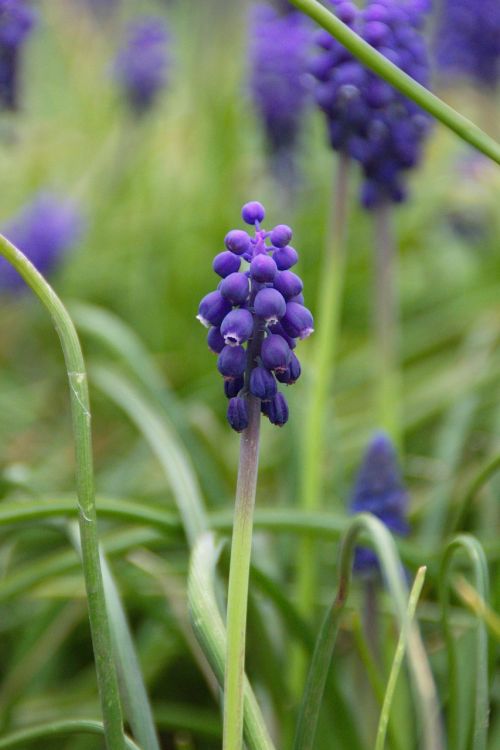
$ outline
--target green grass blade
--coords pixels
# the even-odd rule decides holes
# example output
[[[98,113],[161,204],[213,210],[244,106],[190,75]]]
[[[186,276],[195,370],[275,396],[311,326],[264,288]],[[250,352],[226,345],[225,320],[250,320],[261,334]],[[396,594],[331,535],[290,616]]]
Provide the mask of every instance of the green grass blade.
[[[0,739],[0,750],[10,750],[14,748],[20,748],[24,749],[28,743],[42,740],[51,739],[67,736],[85,734],[97,735],[104,736],[104,726],[101,722],[93,720],[76,719],[70,720],[56,721],[37,725],[8,734]],[[127,737],[124,737],[124,747],[128,750],[143,750],[134,741]]]
[[[409,598],[406,619],[403,624],[398,642],[386,688],[383,704],[378,726],[375,750],[383,750],[385,743],[391,708],[397,682],[403,659],[408,645],[410,630],[414,619],[419,598],[421,593],[425,578],[426,568],[422,567],[418,570]]]
[[[224,682],[224,676],[226,644],[226,635],[224,625],[217,606],[214,590],[214,579],[217,553],[212,534],[204,534],[199,539],[193,550],[188,581],[188,600],[192,625],[196,636],[208,660],[221,687]],[[244,738],[249,750],[275,750],[265,726],[263,718],[248,680],[245,677],[244,700]]]

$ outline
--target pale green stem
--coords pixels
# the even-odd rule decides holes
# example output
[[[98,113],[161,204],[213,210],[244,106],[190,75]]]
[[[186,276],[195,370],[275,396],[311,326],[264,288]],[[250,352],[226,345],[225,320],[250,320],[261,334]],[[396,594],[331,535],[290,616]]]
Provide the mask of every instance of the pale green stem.
[[[316,0],[289,0],[293,5],[308,15],[333,36],[361,62],[413,101],[455,133],[463,140],[469,143],[494,161],[500,164],[500,144],[491,138],[478,127],[404,72],[361,38],[325,7]]]
[[[321,491],[323,460],[325,453],[326,404],[333,381],[335,358],[338,345],[341,306],[344,278],[346,233],[350,158],[342,154],[339,158],[334,184],[332,209],[327,244],[321,268],[319,298],[316,325],[315,357],[310,386],[310,398],[304,424],[302,452],[303,459],[300,486],[300,501],[302,508],[308,511],[318,509],[321,505]],[[309,618],[316,603],[317,580],[316,559],[317,546],[312,538],[305,538],[301,543],[298,556],[298,599],[301,612]],[[293,680],[296,685],[302,685],[306,666],[303,657],[297,656]]]
[[[397,255],[392,224],[392,206],[387,202],[383,202],[374,212],[375,233],[374,316],[374,343],[376,348],[375,359],[378,363],[376,388],[377,394],[377,402],[378,426],[385,430],[397,446],[401,448],[400,423],[400,388],[398,319],[397,286],[396,282],[397,264]]]
[[[104,727],[102,723],[94,720],[77,719],[73,720],[66,720],[56,721],[19,730],[0,738],[0,750],[10,750],[13,748],[20,748],[24,750],[29,743],[50,738],[58,738],[70,735],[89,734],[102,736],[104,733]],[[132,739],[124,737],[124,747],[128,750],[141,750]]]
[[[0,253],[21,275],[51,315],[62,346],[69,381],[75,446],[79,528],[81,540],[83,569],[87,594],[90,624],[106,739],[108,750],[122,750],[126,747],[115,667],[112,656],[110,632],[105,602],[99,555],[91,438],[91,419],[86,370],[80,345],[75,328],[64,306],[51,287],[25,256],[0,234]]]
[[[242,746],[243,726],[244,680],[247,607],[252,539],[253,519],[258,469],[260,421],[260,400],[248,394],[249,425],[242,433],[240,448],[240,459],[237,486],[232,539],[227,608],[227,640],[224,691],[224,712],[223,745],[224,750],[239,750]]]

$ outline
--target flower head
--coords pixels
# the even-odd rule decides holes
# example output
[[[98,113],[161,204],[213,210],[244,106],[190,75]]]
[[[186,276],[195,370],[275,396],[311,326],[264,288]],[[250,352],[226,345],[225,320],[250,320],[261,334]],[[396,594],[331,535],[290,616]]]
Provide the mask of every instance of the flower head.
[[[398,466],[395,449],[390,439],[383,433],[377,433],[371,441],[366,451],[354,485],[349,508],[351,513],[370,512],[378,518],[393,532],[397,534],[407,534],[409,529],[407,521],[408,495],[403,483]],[[378,568],[377,557],[372,550],[364,548],[356,548],[354,568],[360,572],[370,573]]]
[[[321,52],[312,62],[311,71],[317,80],[316,99],[327,118],[331,146],[360,162],[364,175],[362,201],[366,207],[371,208],[385,201],[399,202],[405,199],[404,173],[420,161],[423,140],[429,128],[429,118],[420,108],[362,65],[337,41],[324,31],[316,37]],[[353,29],[367,42],[421,84],[428,85],[429,71],[426,46],[420,30],[428,4],[427,0],[368,0],[362,9],[347,0],[330,0],[339,18]]]
[[[33,10],[22,0],[0,0],[0,106],[5,109],[16,110],[18,103],[18,87],[20,54],[22,46],[34,25],[36,16]]]
[[[2,233],[17,247],[22,251],[41,273],[49,273],[57,264],[63,254],[75,244],[82,232],[83,222],[79,212],[72,203],[65,201],[48,192],[42,192],[18,214],[3,226]],[[17,290],[23,287],[24,283],[17,271],[4,260],[0,258],[0,287]]]
[[[129,26],[127,39],[124,46],[117,56],[114,67],[115,76],[123,91],[132,111],[138,114],[142,114],[151,109],[161,90],[167,85],[170,63],[169,48],[169,35],[162,19],[149,17],[140,19]]]
[[[217,367],[224,380],[224,392],[229,401],[227,416],[230,425],[238,432],[244,430],[248,423],[247,402],[249,395],[260,400],[262,413],[275,425],[282,426],[288,419],[288,407],[285,396],[278,391],[278,383],[292,385],[301,375],[300,361],[292,350],[296,345],[296,339],[308,337],[313,331],[312,315],[298,298],[302,291],[302,280],[288,269],[298,261],[298,254],[288,243],[292,238],[292,231],[287,225],[279,225],[270,231],[264,230],[261,225],[265,217],[264,207],[259,202],[249,202],[242,209],[242,219],[254,228],[254,235],[240,229],[230,230],[225,239],[226,250],[216,256],[213,265],[214,271],[222,278],[216,290],[204,296],[200,304],[197,318],[209,329],[207,340],[210,350],[218,355]]]
[[[500,76],[500,6],[497,0],[443,0],[435,37],[435,47],[438,66],[450,76],[463,76],[484,87],[494,87],[498,84]]]
[[[249,75],[250,92],[257,113],[262,123],[268,147],[272,155],[289,154],[296,146],[304,114],[309,98],[309,88],[307,82],[307,67],[309,50],[311,43],[311,29],[305,17],[288,6],[286,15],[280,14],[271,5],[259,4],[253,9],[250,28]]]

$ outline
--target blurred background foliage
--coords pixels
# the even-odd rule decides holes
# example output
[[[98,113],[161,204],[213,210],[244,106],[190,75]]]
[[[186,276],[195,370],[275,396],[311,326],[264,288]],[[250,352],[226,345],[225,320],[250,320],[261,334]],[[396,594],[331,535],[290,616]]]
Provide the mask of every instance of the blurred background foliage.
[[[156,412],[173,424],[173,440],[185,452],[210,510],[231,509],[239,442],[225,422],[225,399],[200,327],[195,320],[198,301],[213,285],[211,262],[229,228],[238,227],[242,203],[256,198],[265,204],[270,222],[292,225],[309,307],[314,311],[336,159],[327,147],[321,115],[310,108],[301,137],[295,190],[286,195],[269,172],[262,135],[246,86],[246,4],[219,0],[125,1],[99,16],[82,0],[44,0],[37,5],[38,23],[25,48],[20,111],[0,119],[1,226],[40,190],[48,188],[80,205],[86,231],[50,277],[57,292],[75,313],[90,371],[98,496],[129,499],[175,511],[172,490],[144,435],[121,409],[119,388],[102,373],[125,375]],[[411,199],[397,211],[402,327],[404,444],[401,458],[411,499],[412,550],[439,548],[455,505],[481,467],[499,451],[500,314],[500,171],[437,125],[426,150],[425,164],[411,177]],[[1,665],[0,722],[4,730],[59,716],[98,716],[82,579],[60,522],[0,528]],[[172,539],[142,527],[104,519],[102,531],[131,622],[146,680],[157,709],[165,748],[216,748],[220,742],[219,712],[192,656],[185,611],[186,546],[178,532]],[[57,339],[41,307],[27,292],[0,295],[0,490],[5,502],[74,495],[74,468],[65,373]],[[325,447],[323,508],[343,517],[356,465],[376,424],[371,316],[372,221],[357,204],[357,186],[353,184],[340,350],[334,389],[325,408],[330,416]],[[166,18],[172,38],[170,82],[152,111],[137,119],[127,110],[112,77],[112,64],[128,21],[141,13]],[[250,671],[267,717],[286,726],[295,707],[283,681],[291,626],[261,592],[251,600],[249,643]],[[304,376],[290,393],[291,419],[284,431],[264,426],[258,507],[296,506],[299,443],[308,387],[308,357],[315,342],[309,339],[300,347]],[[343,626],[335,673],[348,707],[337,731],[353,743],[358,689],[367,693],[356,643],[356,593]],[[461,524],[483,540],[492,559],[493,603],[500,604],[498,545],[500,479],[492,480]],[[257,533],[255,564],[273,578],[281,594],[289,593],[294,577],[294,536]],[[446,694],[446,674],[433,571],[419,612],[438,680]],[[94,322],[83,305],[97,305],[130,326],[149,354],[126,363],[108,343],[118,340],[108,317]],[[440,90],[444,97],[491,131],[493,99],[463,85]],[[321,541],[322,599],[309,621],[316,624],[321,606],[331,598],[336,545]],[[139,379],[146,362],[165,380],[157,402]],[[77,750],[99,746],[96,738],[72,738],[38,745]],[[411,705],[403,689],[395,710],[403,730],[411,737]],[[467,614],[454,603],[463,645],[460,658],[469,659]],[[357,743],[343,746],[362,748],[372,728],[373,705]],[[388,657],[396,640],[390,618],[384,618]],[[326,716],[317,747],[332,746]],[[492,710],[492,750],[500,736],[500,722]],[[493,708],[500,702],[498,672],[492,684]],[[165,563],[156,577],[147,572],[161,561]],[[470,698],[471,683],[464,684],[464,707]]]

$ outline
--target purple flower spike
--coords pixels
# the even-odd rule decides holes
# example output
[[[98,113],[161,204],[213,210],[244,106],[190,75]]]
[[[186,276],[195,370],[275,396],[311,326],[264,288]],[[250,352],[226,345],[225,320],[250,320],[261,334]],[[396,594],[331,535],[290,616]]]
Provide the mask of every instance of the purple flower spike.
[[[246,354],[245,349],[241,346],[232,346],[226,345],[218,356],[217,366],[219,371],[225,378],[239,378],[244,374],[246,366]]]
[[[237,346],[245,342],[251,337],[253,330],[253,316],[247,309],[235,309],[229,313],[224,319],[221,325],[220,331],[226,345],[233,346]]]
[[[353,489],[350,505],[350,513],[370,512],[378,518],[392,531],[397,534],[407,534],[409,530],[407,519],[408,501],[408,495],[402,481],[397,462],[396,453],[391,441],[384,433],[377,433],[370,443],[366,452]],[[355,569],[361,572],[369,574],[379,569],[375,553],[367,549],[361,548],[356,550],[355,561]]]
[[[224,318],[231,311],[231,303],[223,297],[220,291],[216,290],[206,295],[200,302],[197,318],[205,327],[215,326],[219,327]]]
[[[224,278],[236,272],[240,269],[241,261],[239,257],[230,251],[228,250],[220,253],[214,258],[213,265],[213,270],[220,276]]]
[[[303,288],[303,283],[299,276],[289,270],[285,270],[277,274],[273,281],[274,286],[283,296],[287,301],[301,293]]]
[[[250,202],[244,205],[242,211],[242,217],[245,222],[250,225],[255,225],[255,223],[260,223],[264,220],[265,214],[265,210],[262,204],[258,202],[254,201],[255,202]]]
[[[0,107],[13,111],[18,108],[19,88],[19,78],[20,56],[26,39],[35,24],[36,14],[23,0],[0,0]]]
[[[274,377],[272,373],[264,367],[258,366],[253,369],[250,376],[249,388],[251,393],[258,398],[264,401],[268,400],[275,396],[277,392],[277,385]]]
[[[278,225],[269,233],[259,223],[264,217],[264,210],[260,203],[254,202],[243,207],[243,217],[255,225],[253,238],[246,232],[236,229],[226,234],[225,243],[227,250],[217,255],[213,263],[214,271],[222,277],[217,290],[205,296],[200,304],[198,317],[203,324],[210,327],[207,337],[209,348],[218,354],[217,367],[224,379],[224,393],[230,401],[228,412],[229,423],[237,432],[247,428],[249,399],[259,399],[262,413],[275,425],[282,426],[288,420],[288,407],[285,399],[278,391],[278,381],[288,385],[293,384],[301,374],[300,362],[292,351],[296,344],[296,338],[308,335],[312,330],[312,317],[308,310],[295,302],[286,303],[285,296],[272,285],[278,277],[277,285],[287,295],[302,299],[302,280],[288,269],[289,264],[297,262],[297,252],[287,244],[292,237],[292,230],[285,225]],[[278,271],[274,256],[281,257],[282,270]],[[287,310],[289,319],[286,327],[278,321],[286,317]],[[245,263],[240,267],[242,258]]]
[[[230,399],[227,411],[227,419],[232,428],[237,432],[241,432],[247,428],[249,420],[247,402],[244,397],[235,397]]]
[[[273,252],[273,258],[277,266],[280,271],[287,270],[297,263],[298,259],[298,255],[295,249],[289,245],[285,247],[279,248]]]
[[[137,115],[141,115],[150,110],[157,99],[159,94],[168,82],[168,75],[170,64],[169,49],[169,35],[161,18],[141,18],[130,25],[126,41],[124,46],[117,56],[114,66],[115,77],[122,89],[132,111]]]
[[[18,215],[14,217],[3,226],[2,233],[23,252],[41,273],[47,274],[54,270],[66,252],[74,246],[82,234],[84,222],[76,206],[70,202],[62,200],[50,192],[43,192],[38,194],[32,202],[24,207]],[[15,269],[3,259],[0,259],[0,286],[15,291],[25,288],[25,283]]]
[[[261,353],[262,362],[265,368],[279,372],[285,372],[291,359],[291,350],[284,338],[276,334],[269,334],[262,344]]]
[[[302,305],[296,302],[288,302],[286,306],[286,312],[281,322],[286,332],[292,337],[302,339],[306,338],[313,333],[314,329],[313,317],[309,310]]]
[[[254,305],[255,314],[265,320],[269,324],[277,323],[283,316],[286,310],[286,303],[284,297],[276,289],[270,288],[264,288],[258,292],[255,298]]]
[[[232,273],[221,282],[219,289],[222,296],[228,300],[234,305],[240,305],[245,303],[249,295],[249,280],[245,275],[238,273]]]

